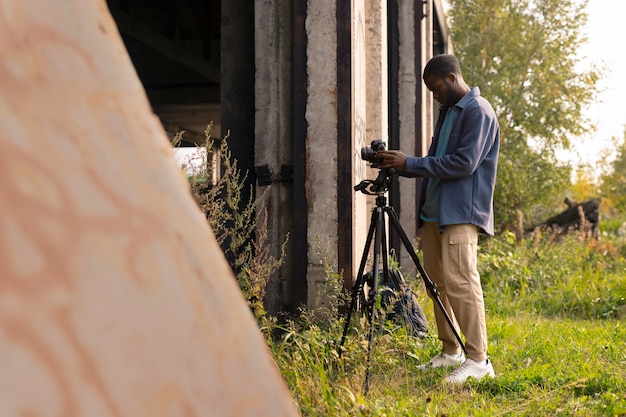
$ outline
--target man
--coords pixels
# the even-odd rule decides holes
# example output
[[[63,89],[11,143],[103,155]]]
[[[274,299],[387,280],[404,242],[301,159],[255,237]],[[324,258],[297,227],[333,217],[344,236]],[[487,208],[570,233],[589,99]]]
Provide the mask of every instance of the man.
[[[444,350],[420,368],[460,366],[445,379],[452,383],[464,383],[470,376],[477,379],[495,376],[492,364],[487,357],[487,338],[483,295],[477,265],[478,233],[494,234],[493,202],[499,147],[499,125],[492,107],[480,94],[478,87],[470,88],[464,81],[458,60],[453,55],[438,55],[429,61],[424,69],[423,80],[441,106],[432,143],[427,157],[413,157],[394,150],[380,152],[375,156],[381,160],[380,169],[395,168],[402,176],[423,177],[418,223],[422,229],[422,245],[425,270],[438,288],[441,300],[456,327],[465,335],[467,356],[466,360],[454,334],[439,308],[435,305],[435,317],[439,336]]]

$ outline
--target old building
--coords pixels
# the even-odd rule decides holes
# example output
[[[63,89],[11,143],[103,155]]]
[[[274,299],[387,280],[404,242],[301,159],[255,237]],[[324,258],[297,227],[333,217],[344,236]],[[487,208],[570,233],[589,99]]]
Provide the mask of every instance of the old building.
[[[355,274],[368,229],[372,200],[352,188],[362,180],[376,175],[361,158],[360,149],[378,137],[387,141],[387,147],[418,155],[424,155],[432,134],[433,100],[421,81],[421,69],[433,54],[451,51],[441,0],[404,1],[400,0],[228,0],[107,0],[110,9],[153,108],[170,134],[185,128],[191,141],[202,134],[208,122],[213,122],[213,136],[220,137],[230,132],[229,147],[260,195],[269,187],[264,205],[269,209],[273,249],[277,254],[286,235],[290,234],[286,262],[269,284],[267,304],[270,311],[294,310],[300,305],[317,303],[318,283],[324,280],[323,259],[318,255],[325,250],[334,269],[342,272],[347,287]],[[418,181],[403,178],[392,186],[389,198],[409,236],[416,234],[416,200]],[[398,237],[391,235],[391,245],[404,255]],[[410,259],[401,259],[403,266],[411,270]]]

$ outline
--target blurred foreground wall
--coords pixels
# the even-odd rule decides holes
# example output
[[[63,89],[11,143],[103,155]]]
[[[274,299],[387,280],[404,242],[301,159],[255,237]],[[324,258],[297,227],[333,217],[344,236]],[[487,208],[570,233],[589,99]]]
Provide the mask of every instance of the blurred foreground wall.
[[[103,0],[0,0],[0,417],[72,416],[297,416],[297,411],[209,228],[190,197],[187,186],[174,161],[168,141],[150,107]]]

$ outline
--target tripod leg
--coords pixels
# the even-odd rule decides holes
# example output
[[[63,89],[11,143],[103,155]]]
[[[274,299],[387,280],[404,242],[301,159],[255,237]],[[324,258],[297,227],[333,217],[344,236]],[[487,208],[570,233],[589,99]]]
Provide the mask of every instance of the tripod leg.
[[[356,309],[356,304],[360,291],[362,291],[364,271],[376,227],[377,217],[376,210],[373,210],[371,218],[370,225],[360,265],[355,283],[352,289],[351,302],[347,315],[339,347],[338,355],[340,358],[343,351],[343,347],[347,334],[352,313]]]
[[[384,218],[384,211],[381,220],[382,237],[381,241],[383,270],[383,282],[388,285],[390,278],[389,259],[389,255],[387,243],[387,232],[385,223]]]
[[[384,214],[381,208],[377,208],[374,212],[376,216],[374,251],[373,258],[372,287],[369,294],[368,303],[370,314],[369,323],[370,321],[370,328],[368,342],[368,348],[366,374],[364,386],[364,392],[366,395],[369,389],[371,372],[370,373],[371,354],[374,336],[374,320],[376,309],[376,300],[378,292],[379,270],[379,266],[380,256],[383,256],[384,271],[383,272],[385,277],[388,277],[387,259],[386,252],[381,254],[381,248],[386,248],[386,239],[384,233]]]
[[[427,289],[435,301],[446,320],[459,344],[466,355],[468,355],[464,344],[441,300],[435,283],[430,279],[422,266],[416,253],[408,237],[404,231],[399,221],[395,212],[392,207],[388,206],[384,208],[390,219],[393,226],[411,257],[423,280]]]

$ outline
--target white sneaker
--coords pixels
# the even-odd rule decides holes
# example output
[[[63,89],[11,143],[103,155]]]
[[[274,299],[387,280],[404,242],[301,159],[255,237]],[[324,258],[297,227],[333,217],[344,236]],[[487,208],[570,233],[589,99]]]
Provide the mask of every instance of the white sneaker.
[[[428,363],[420,365],[416,368],[423,370],[442,367],[450,367],[457,366],[465,362],[465,357],[462,352],[456,355],[452,355],[444,353],[442,353],[432,358]]]
[[[487,359],[484,365],[480,364],[473,360],[468,358],[462,365],[451,373],[445,380],[447,383],[460,384],[465,383],[468,378],[472,377],[478,380],[488,376],[492,378],[496,376],[491,362]]]

